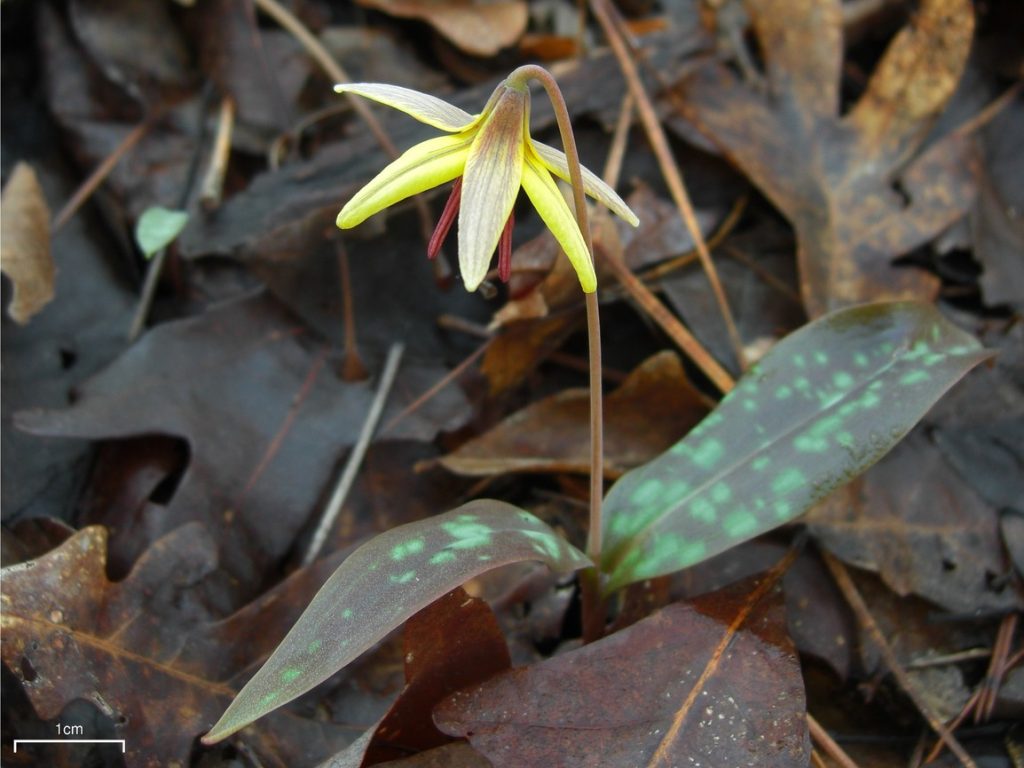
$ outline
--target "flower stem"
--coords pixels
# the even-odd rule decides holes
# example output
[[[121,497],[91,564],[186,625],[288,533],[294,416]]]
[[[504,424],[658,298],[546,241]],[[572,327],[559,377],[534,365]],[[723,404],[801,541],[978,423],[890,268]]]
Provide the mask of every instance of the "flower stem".
[[[585,643],[599,639],[603,634],[605,622],[605,607],[600,595],[600,578],[598,570],[602,546],[601,507],[603,492],[603,402],[599,307],[596,291],[585,294],[586,303],[589,358],[590,424],[591,435],[589,520],[586,553],[596,566],[581,572],[583,627],[583,639]],[[569,114],[564,98],[553,76],[545,69],[536,65],[525,65],[515,70],[508,79],[511,83],[535,80],[542,85],[552,105],[561,137],[570,175],[576,219],[593,263],[594,252],[587,211],[580,163]]]

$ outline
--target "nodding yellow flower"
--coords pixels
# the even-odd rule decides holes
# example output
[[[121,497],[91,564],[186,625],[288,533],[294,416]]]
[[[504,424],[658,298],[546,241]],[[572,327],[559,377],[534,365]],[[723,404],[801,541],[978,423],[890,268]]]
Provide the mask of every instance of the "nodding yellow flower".
[[[566,154],[532,139],[529,133],[530,93],[525,83],[511,78],[499,85],[480,114],[474,116],[434,96],[397,86],[381,84],[343,84],[335,86],[336,92],[357,94],[402,111],[420,121],[447,133],[413,146],[352,197],[337,216],[338,228],[351,228],[385,208],[408,197],[453,180],[458,180],[428,248],[429,256],[435,256],[458,211],[458,247],[460,267],[466,289],[473,292],[485,278],[496,247],[499,251],[499,275],[506,281],[510,273],[512,210],[521,186],[573,264],[584,292],[595,292],[597,283],[593,263],[574,216],[551,175],[570,180]],[[639,219],[610,187],[587,169],[581,169],[585,191],[635,227]]]

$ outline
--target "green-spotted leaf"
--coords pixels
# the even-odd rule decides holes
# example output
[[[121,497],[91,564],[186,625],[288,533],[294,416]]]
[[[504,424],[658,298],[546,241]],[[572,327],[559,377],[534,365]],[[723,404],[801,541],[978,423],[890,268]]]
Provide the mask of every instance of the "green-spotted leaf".
[[[588,559],[532,514],[511,505],[493,500],[478,500],[438,516],[394,528],[376,537],[353,552],[327,581],[272,655],[241,691],[203,741],[209,743],[219,741],[276,708],[305,693],[362,654],[416,612],[478,574],[507,563],[538,559],[561,574],[592,565]]]
[[[189,215],[186,211],[169,209],[158,206],[154,206],[147,209],[142,213],[137,222],[135,232],[136,241],[146,258],[151,258],[159,251],[167,246],[177,238],[188,222]]]
[[[605,544],[601,565],[609,592],[630,583],[687,567],[791,520],[874,463],[897,443],[952,384],[990,354],[971,336],[952,325],[932,306],[901,302],[854,307],[825,316],[783,339],[745,376],[713,412],[685,438],[656,459],[624,475],[610,491],[604,505],[603,528]]]

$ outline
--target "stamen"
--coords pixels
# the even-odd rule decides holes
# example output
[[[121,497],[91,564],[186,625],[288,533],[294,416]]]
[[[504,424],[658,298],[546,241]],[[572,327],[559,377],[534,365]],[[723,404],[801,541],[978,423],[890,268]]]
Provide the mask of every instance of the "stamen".
[[[498,244],[498,272],[500,280],[505,283],[508,283],[511,276],[512,266],[512,232],[514,225],[514,214],[510,212],[509,216],[503,229]]]
[[[432,260],[436,258],[456,218],[460,206],[461,196],[462,176],[456,179],[446,204],[428,244],[427,251],[428,258]]]

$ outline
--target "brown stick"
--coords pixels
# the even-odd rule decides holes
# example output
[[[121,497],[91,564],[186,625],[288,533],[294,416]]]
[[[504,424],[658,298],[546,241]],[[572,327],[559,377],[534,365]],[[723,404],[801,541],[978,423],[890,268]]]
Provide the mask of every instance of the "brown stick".
[[[856,587],[843,563],[826,551],[821,551],[822,557],[831,574],[870,640],[877,646],[886,665],[901,687],[907,694],[935,732],[966,768],[977,768],[976,764],[952,733],[918,692],[916,686],[903,668]]]
[[[51,232],[56,233],[80,208],[84,203],[107,177],[120,159],[138,143],[154,124],[155,118],[151,117],[135,127],[110,154],[100,164],[79,187],[53,220]]]
[[[351,78],[344,69],[299,19],[275,0],[253,0],[259,9],[270,16],[295,37],[327,75],[337,83],[351,82]],[[394,158],[399,157],[399,151],[385,131],[377,118],[365,101],[350,94],[346,94],[349,103],[371,131],[377,141],[387,154]],[[424,240],[428,242],[434,228],[430,211],[422,197],[417,196],[413,201],[419,215],[421,230]],[[434,269],[443,270],[444,264]]]
[[[673,340],[680,348],[708,377],[717,389],[724,394],[731,390],[735,382],[728,372],[716,361],[690,332],[631,271],[618,255],[602,250],[605,260],[631,297],[635,299],[651,317]]]
[[[740,367],[745,370],[746,361],[742,343],[716,269],[702,234],[680,170],[674,159],[663,129],[640,79],[636,63],[630,54],[625,41],[625,33],[604,0],[590,0],[590,6],[601,25],[635,100],[640,117],[670,192],[693,239],[724,321]]]
[[[341,239],[337,237],[336,244],[340,275],[343,312],[344,356],[341,374],[344,381],[360,381],[365,379],[370,375],[359,353],[357,338],[355,312],[348,253]]]
[[[842,748],[808,711],[806,718],[811,738],[826,754],[842,768],[859,768],[856,762],[852,760]]]
[[[201,185],[200,202],[204,209],[212,210],[218,207],[221,201],[224,181],[227,169],[230,153],[235,111],[234,102],[230,96],[225,96],[221,101],[216,136],[208,168]]]

